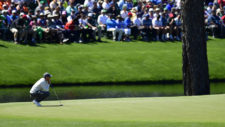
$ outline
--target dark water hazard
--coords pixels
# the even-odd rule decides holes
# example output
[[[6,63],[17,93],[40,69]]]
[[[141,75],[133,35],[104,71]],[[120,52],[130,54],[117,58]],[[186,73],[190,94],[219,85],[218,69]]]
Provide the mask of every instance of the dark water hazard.
[[[101,98],[108,98],[129,97],[150,97],[171,96],[182,96],[183,94],[183,86],[180,84],[176,84],[172,85],[115,85],[93,86],[74,86],[60,87],[56,87],[54,88],[56,91],[59,97],[59,99],[80,99]],[[27,101],[31,101],[29,93],[30,88],[0,88],[0,102],[10,102]],[[212,84],[211,82],[211,94],[221,94],[225,93],[225,83],[216,83]],[[50,90],[51,95],[49,96],[47,100],[56,100],[56,97],[51,89]]]

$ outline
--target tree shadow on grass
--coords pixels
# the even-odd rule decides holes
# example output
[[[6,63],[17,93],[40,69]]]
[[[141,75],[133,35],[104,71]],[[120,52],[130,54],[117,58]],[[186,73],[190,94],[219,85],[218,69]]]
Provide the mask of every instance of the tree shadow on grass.
[[[5,48],[9,48],[4,45],[1,45],[0,43],[0,47]]]

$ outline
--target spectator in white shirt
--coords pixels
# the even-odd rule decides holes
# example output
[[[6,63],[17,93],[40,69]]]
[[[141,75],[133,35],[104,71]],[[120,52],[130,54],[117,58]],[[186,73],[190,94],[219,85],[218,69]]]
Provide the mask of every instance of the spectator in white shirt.
[[[157,17],[153,19],[152,24],[153,22],[153,27],[156,31],[156,40],[159,41],[159,37],[161,34],[161,40],[164,41],[165,41],[165,30],[162,24],[162,21],[160,19],[160,15],[157,16]]]
[[[51,5],[49,5],[52,11],[57,7],[60,5],[57,3],[57,0],[53,0],[50,4]]]
[[[125,4],[123,7],[123,10],[121,10],[120,14],[123,19],[124,19],[129,16],[128,15],[127,7]]]
[[[103,4],[102,5],[103,9],[109,10],[107,9],[109,9],[111,5],[109,1],[110,0],[104,0]]]
[[[106,22],[108,18],[108,16],[106,14],[106,10],[103,9],[101,12],[101,15],[99,15],[97,21],[99,25],[101,27],[101,31],[102,30],[106,31]]]

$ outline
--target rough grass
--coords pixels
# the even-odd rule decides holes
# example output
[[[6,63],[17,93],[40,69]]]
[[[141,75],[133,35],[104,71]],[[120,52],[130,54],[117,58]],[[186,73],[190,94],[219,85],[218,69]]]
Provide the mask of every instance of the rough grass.
[[[52,44],[41,44],[37,46],[17,45],[7,42],[0,41],[0,85],[10,85],[21,84],[30,85],[40,78],[45,71],[53,74],[53,83],[59,84],[62,83],[76,83],[99,82],[115,82],[138,81],[151,81],[174,80],[182,80],[182,43],[178,42],[168,42],[164,43],[160,42],[141,42],[137,41],[133,42],[114,42],[106,39],[106,43],[82,44],[70,44],[66,45]],[[221,39],[214,39],[209,41],[208,42],[208,57],[209,63],[210,79],[225,79],[225,56],[224,58],[225,50],[225,40]]]
[[[225,107],[224,109],[225,101],[225,95],[224,94],[220,95],[201,96],[183,97],[172,97],[138,98],[131,98],[109,99],[101,99],[79,100],[73,100],[61,101],[65,105],[61,107],[37,107],[30,103],[32,102],[14,103],[0,103],[0,127],[16,127],[20,126],[27,127],[48,127],[52,126],[59,127],[71,126],[82,127],[225,127]],[[47,101],[42,103],[44,105],[53,105],[57,104],[57,101]]]

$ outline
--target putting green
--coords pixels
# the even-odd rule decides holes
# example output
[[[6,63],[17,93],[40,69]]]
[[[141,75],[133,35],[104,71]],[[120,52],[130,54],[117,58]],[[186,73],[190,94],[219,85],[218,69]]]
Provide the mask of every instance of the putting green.
[[[127,98],[105,99],[72,100],[65,100],[61,102],[65,105],[64,106],[58,107],[50,107],[50,106],[59,103],[56,101],[51,101],[43,102],[42,104],[49,107],[37,107],[30,102],[6,103],[0,103],[0,127],[17,126],[27,126],[31,127],[36,126],[68,126],[91,127],[95,126],[98,127],[122,127],[120,126],[129,127],[137,127],[141,126],[152,127],[167,127],[171,126],[176,127],[196,127],[221,127],[225,126],[225,94],[222,95],[199,96],[183,97],[166,97],[144,98]]]

